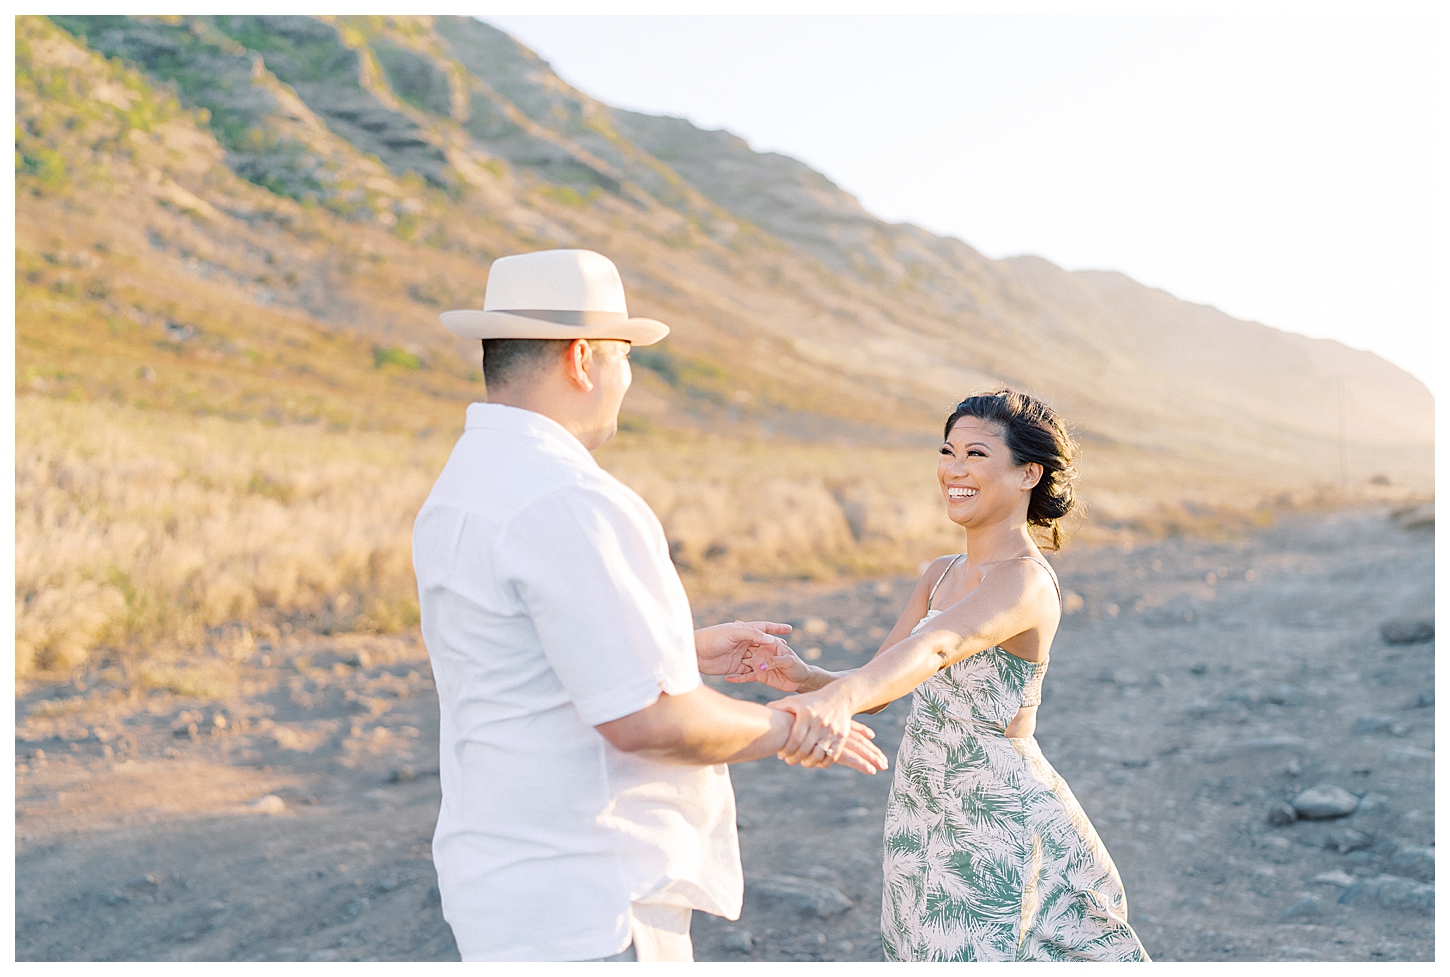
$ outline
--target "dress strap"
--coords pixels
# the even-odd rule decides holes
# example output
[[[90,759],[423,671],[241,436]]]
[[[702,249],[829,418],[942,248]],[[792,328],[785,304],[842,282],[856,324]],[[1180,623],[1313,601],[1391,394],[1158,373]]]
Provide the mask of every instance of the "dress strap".
[[[1046,562],[1036,557],[1030,556],[1023,556],[1012,559],[1017,560],[1027,560],[1038,564],[1044,567],[1048,572],[1058,596],[1060,606],[1063,604],[1062,595],[1059,582],[1054,569]]]
[[[927,610],[930,611],[934,595],[946,576],[959,560],[960,561],[966,554],[957,554],[948,565],[932,588],[929,594]]]

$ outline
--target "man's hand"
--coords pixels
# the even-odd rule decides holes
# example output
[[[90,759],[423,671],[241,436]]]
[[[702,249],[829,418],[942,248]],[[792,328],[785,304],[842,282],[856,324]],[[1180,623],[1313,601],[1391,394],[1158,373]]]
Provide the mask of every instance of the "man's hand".
[[[789,653],[789,647],[776,635],[788,635],[793,630],[790,625],[771,622],[737,622],[700,629],[694,632],[699,672],[708,675],[734,675],[753,672],[760,661],[769,661],[782,652]]]

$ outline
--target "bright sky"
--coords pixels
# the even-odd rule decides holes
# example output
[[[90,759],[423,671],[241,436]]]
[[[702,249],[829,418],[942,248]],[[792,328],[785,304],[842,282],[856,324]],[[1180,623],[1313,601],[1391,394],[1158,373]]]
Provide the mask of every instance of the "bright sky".
[[[730,130],[758,149],[786,153],[821,171],[879,216],[960,238],[993,258],[1031,252],[1070,269],[1111,269],[1238,317],[1375,351],[1438,389],[1442,370],[1426,341],[1444,330],[1447,308],[1443,290],[1447,107],[1432,21],[1425,17],[1102,17],[485,16],[545,58],[568,83],[609,104]]]

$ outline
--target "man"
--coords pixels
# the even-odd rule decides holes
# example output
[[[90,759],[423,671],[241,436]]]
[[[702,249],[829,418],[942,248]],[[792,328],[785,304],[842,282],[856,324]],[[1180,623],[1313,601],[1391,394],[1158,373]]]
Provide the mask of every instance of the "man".
[[[414,553],[423,630],[439,693],[441,807],[433,848],[443,906],[464,960],[692,960],[689,926],[692,909],[738,919],[743,889],[732,792],[725,764],[768,757],[785,746],[793,717],[786,713],[729,698],[701,685],[699,669],[734,672],[742,659],[779,644],[785,625],[728,625],[696,632],[658,520],[640,497],[602,470],[588,453],[615,434],[619,407],[630,383],[629,346],[656,342],[669,332],[662,323],[628,316],[618,272],[609,260],[591,251],[557,250],[500,258],[491,268],[482,311],[449,311],[440,318],[453,333],[482,340],[488,401],[468,407],[466,429],[414,524]],[[824,757],[872,774],[887,762],[858,725]]]

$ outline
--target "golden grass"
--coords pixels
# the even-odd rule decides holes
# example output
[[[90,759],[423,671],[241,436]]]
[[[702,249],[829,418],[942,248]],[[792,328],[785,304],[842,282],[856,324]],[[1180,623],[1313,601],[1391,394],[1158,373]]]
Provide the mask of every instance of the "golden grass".
[[[327,434],[317,429],[169,415],[107,405],[22,397],[17,400],[16,673],[74,667],[96,647],[182,646],[202,641],[208,631],[234,621],[303,619],[316,628],[391,629],[416,621],[410,554],[411,520],[441,461],[442,444],[416,448],[412,439],[367,433]]]
[[[70,669],[86,663],[99,650],[142,658],[202,645],[250,647],[250,633],[227,625],[267,628],[286,623],[315,630],[386,631],[413,624],[417,613],[410,540],[412,520],[451,448],[451,433],[429,437],[382,432],[336,432],[319,425],[278,426],[23,395],[17,399],[16,674]],[[643,494],[659,514],[688,584],[696,593],[724,589],[743,578],[830,577],[840,573],[894,572],[950,545],[952,527],[933,521],[930,482],[911,490],[900,453],[738,443],[715,437],[626,436],[600,454],[603,463]],[[175,684],[148,674],[150,684]]]

